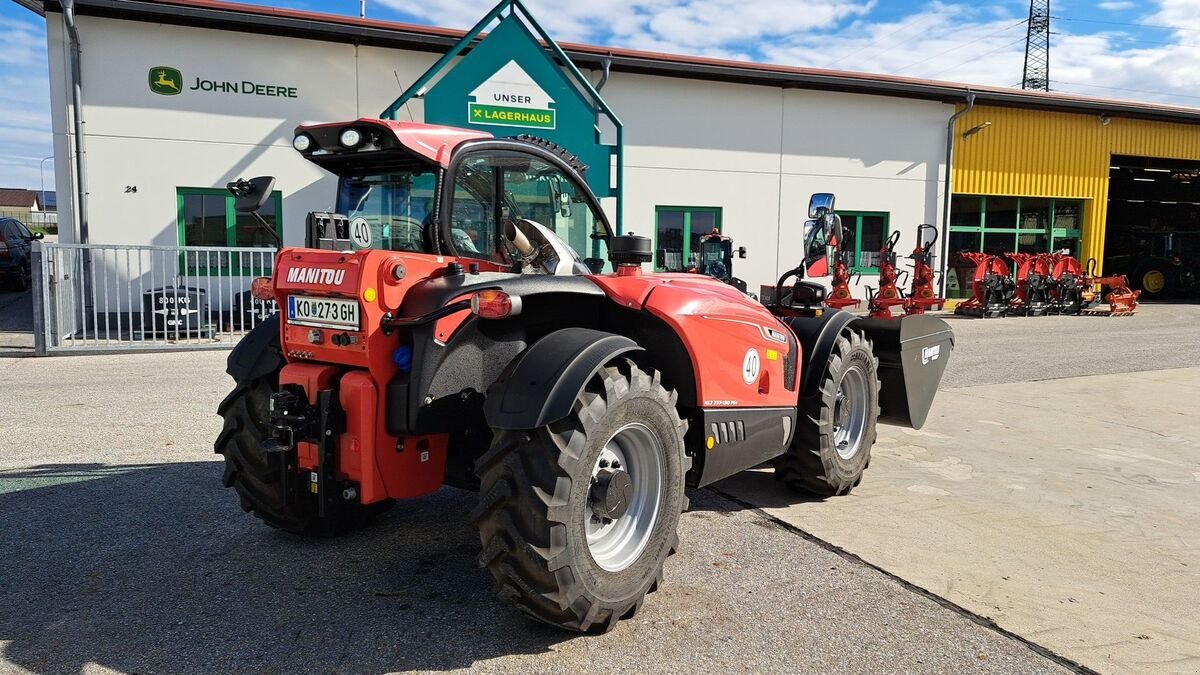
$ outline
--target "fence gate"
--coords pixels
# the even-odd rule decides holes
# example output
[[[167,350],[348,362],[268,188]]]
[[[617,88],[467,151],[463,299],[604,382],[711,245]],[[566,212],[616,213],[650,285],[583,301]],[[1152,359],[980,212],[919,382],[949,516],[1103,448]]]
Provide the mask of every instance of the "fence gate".
[[[269,248],[126,246],[122,245],[46,243],[35,241],[32,256],[34,294],[35,346],[37,354],[185,349],[230,348],[240,337],[277,311],[276,302],[254,299],[248,291],[252,278],[271,275],[276,251]]]

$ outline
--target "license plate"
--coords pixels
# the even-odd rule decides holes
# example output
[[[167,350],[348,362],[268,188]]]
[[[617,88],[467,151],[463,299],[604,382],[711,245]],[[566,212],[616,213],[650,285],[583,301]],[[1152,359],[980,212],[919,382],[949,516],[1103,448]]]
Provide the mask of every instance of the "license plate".
[[[323,298],[289,295],[288,300],[287,317],[290,324],[328,328],[358,330],[360,326],[358,301],[333,298]]]

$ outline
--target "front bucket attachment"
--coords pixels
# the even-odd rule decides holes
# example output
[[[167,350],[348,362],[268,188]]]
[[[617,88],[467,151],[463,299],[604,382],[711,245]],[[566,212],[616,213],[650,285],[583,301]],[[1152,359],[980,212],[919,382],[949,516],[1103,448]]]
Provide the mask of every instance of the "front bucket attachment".
[[[850,326],[863,332],[872,341],[874,352],[879,361],[881,421],[917,429],[924,425],[954,344],[953,330],[945,321],[929,315],[910,315],[898,319],[886,320],[864,318],[855,320]]]

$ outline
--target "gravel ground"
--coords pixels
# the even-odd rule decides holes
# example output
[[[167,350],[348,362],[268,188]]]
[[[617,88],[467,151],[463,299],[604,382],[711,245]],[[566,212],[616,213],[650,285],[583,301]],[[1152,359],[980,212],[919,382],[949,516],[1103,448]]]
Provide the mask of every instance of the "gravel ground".
[[[72,673],[110,669],[125,672],[358,672],[472,670],[487,672],[682,671],[819,672],[1052,672],[1062,668],[1025,645],[937,603],[860,562],[840,556],[709,490],[697,491],[681,525],[683,547],[667,566],[667,582],[638,616],[605,636],[578,637],[534,624],[492,596],[490,578],[473,564],[479,543],[466,518],[475,496],[452,489],[399,505],[368,529],[334,541],[309,541],[269,529],[239,509],[232,493],[219,486],[220,467],[210,449],[219,423],[211,412],[228,386],[220,352],[0,360],[0,391],[20,392],[20,404],[0,408],[0,550],[7,554],[0,580],[0,672]],[[37,413],[54,407],[54,418]]]
[[[1120,373],[1196,366],[1200,361],[1200,304],[1141,304],[1133,317],[1060,316],[983,319],[941,315],[955,330],[956,346],[942,382],[942,388],[1042,380],[1076,376]]]

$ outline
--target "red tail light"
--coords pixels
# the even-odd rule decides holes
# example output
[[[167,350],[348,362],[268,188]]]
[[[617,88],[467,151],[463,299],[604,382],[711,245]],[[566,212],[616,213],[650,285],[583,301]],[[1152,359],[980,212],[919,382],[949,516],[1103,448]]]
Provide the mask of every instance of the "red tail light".
[[[489,319],[499,319],[520,314],[522,305],[520,296],[511,296],[503,291],[493,290],[484,290],[473,295],[471,299],[471,311],[480,318]]]
[[[9,248],[6,240],[4,236],[0,233],[0,257],[4,257],[6,258],[10,256]]]
[[[260,277],[252,280],[251,285],[251,295],[255,298],[261,300],[270,300],[274,299],[274,291],[272,281],[270,277]]]

